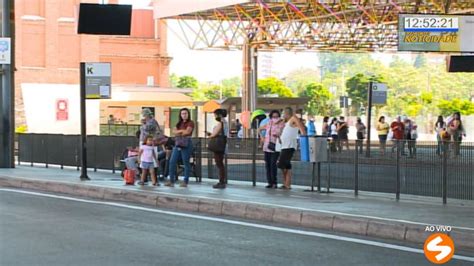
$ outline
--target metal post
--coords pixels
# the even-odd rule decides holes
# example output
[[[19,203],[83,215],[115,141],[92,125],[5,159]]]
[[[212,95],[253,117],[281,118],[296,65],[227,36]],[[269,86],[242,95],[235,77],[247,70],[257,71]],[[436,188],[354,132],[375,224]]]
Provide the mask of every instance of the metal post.
[[[258,142],[258,138],[252,138],[251,140],[253,141],[252,153],[252,180],[253,186],[256,186],[256,157]]]
[[[372,88],[373,82],[369,82],[368,87],[368,98],[367,117],[367,134],[366,153],[366,157],[370,157],[370,148],[371,142],[370,144],[371,136],[371,128],[372,104]]]
[[[442,182],[442,194],[443,204],[446,204],[447,202],[447,169],[448,171],[447,166],[448,152],[447,142],[443,141],[444,149],[443,155],[443,159]]]
[[[354,192],[355,196],[358,196],[358,192],[359,178],[359,161],[358,163],[359,158],[357,149],[356,148],[354,159]]]
[[[85,72],[85,63],[81,62],[80,65],[80,103],[81,125],[81,172],[80,179],[83,181],[91,179],[87,175],[87,147],[86,114],[86,95]]]
[[[396,159],[397,164],[396,175],[396,199],[399,200],[400,198],[400,159],[401,155],[400,146],[400,141],[396,140],[397,150],[397,161]]]
[[[62,156],[61,160],[61,164],[60,168],[63,169],[64,169],[64,162],[65,160],[64,149],[65,151],[64,146],[64,134],[61,134],[61,156],[62,154],[61,158]]]
[[[318,192],[321,192],[321,164],[319,161],[317,164],[317,169],[318,185]]]
[[[228,157],[227,153],[225,154],[224,155],[225,170],[226,184],[228,183],[228,177],[227,179],[228,175]]]
[[[112,139],[112,173],[115,174],[115,136],[111,137]]]
[[[34,144],[35,136],[34,134],[30,134],[32,140],[31,143],[31,158],[30,163],[31,161],[31,167],[35,166],[34,165]]]
[[[315,165],[317,163],[312,163],[312,172],[311,187],[311,192],[314,192],[315,175],[316,168]]]
[[[48,145],[49,147],[47,140],[48,135],[46,135],[46,139],[43,139],[43,142],[42,142],[44,146],[45,152],[46,159],[45,157],[46,168],[49,168],[49,164],[48,161],[49,163],[48,157],[49,159],[49,152]]]
[[[2,14],[3,14],[1,23],[2,37],[11,37],[11,64],[4,64],[1,69],[0,96],[1,103],[0,118],[0,128],[2,133],[0,135],[0,147],[2,147],[0,154],[0,168],[15,168],[14,157],[14,130],[15,120],[14,109],[15,89],[14,82],[15,52],[14,46],[15,42],[14,23],[14,0],[2,0]]]

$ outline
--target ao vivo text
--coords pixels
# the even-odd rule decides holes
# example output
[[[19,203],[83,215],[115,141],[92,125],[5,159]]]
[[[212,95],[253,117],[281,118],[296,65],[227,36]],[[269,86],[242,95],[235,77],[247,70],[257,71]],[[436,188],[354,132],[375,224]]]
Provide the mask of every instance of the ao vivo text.
[[[452,227],[451,226],[437,225],[427,225],[425,229],[425,232],[450,232],[452,231]]]

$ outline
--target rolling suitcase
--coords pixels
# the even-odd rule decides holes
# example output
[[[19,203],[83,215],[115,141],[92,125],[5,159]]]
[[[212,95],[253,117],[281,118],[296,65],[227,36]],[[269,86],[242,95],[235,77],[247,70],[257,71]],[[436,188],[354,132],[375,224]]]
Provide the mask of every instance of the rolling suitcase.
[[[135,171],[130,169],[126,169],[124,172],[124,177],[125,185],[134,185],[136,173]]]

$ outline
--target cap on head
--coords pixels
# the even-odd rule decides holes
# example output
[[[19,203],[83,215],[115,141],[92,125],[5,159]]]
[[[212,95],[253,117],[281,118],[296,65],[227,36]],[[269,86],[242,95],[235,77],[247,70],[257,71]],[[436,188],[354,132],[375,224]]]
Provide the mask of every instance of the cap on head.
[[[149,108],[144,108],[142,111],[142,116],[144,117],[148,117],[153,115],[153,114]]]

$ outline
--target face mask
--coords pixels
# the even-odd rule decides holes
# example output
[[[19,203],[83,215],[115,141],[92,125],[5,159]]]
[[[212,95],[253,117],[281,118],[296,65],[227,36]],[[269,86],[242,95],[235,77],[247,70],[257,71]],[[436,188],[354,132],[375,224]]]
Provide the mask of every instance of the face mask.
[[[215,120],[219,122],[221,121],[221,118],[220,117],[216,117]]]

